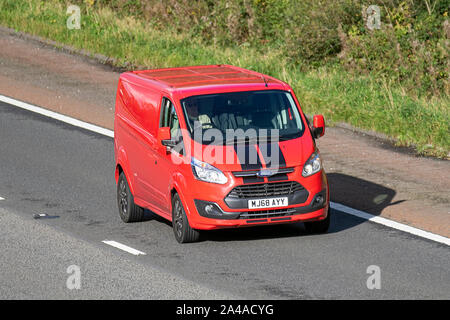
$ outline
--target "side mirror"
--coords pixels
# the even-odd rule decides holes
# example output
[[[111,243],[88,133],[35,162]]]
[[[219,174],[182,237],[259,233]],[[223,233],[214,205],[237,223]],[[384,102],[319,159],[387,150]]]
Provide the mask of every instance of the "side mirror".
[[[171,135],[170,128],[168,127],[160,127],[158,130],[158,141],[160,141],[163,146],[171,147],[175,144],[174,143],[171,139]]]
[[[316,139],[323,136],[325,132],[325,123],[323,115],[314,115],[313,120],[313,124],[312,133],[314,138]]]

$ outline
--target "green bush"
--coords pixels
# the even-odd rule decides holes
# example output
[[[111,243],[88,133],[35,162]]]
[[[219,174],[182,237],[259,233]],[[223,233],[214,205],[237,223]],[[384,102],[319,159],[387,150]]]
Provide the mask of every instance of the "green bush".
[[[404,86],[408,93],[416,96],[449,95],[449,49],[450,26],[448,18],[449,0],[443,0],[230,0],[79,0],[73,1],[59,0],[64,3],[91,4],[98,7],[106,6],[113,9],[120,16],[134,16],[147,21],[150,27],[160,30],[174,29],[204,43],[222,46],[250,46],[262,52],[272,49],[281,50],[289,61],[304,71],[328,64],[341,63],[352,75],[371,74],[380,79],[388,78]],[[381,10],[381,30],[367,30],[365,9],[370,5],[378,5]]]
[[[448,6],[442,6],[443,1],[435,1],[436,5],[430,13],[424,6],[425,1],[402,1],[397,4],[393,1],[390,6],[383,7],[382,14],[382,24],[380,30],[368,30],[362,21],[350,28],[348,32],[340,31],[340,36],[342,47],[339,56],[341,63],[352,73],[370,73],[378,77],[388,78],[402,84],[409,93],[416,96],[425,95],[449,95],[449,73],[448,75],[450,41],[448,37],[449,29],[447,14]]]

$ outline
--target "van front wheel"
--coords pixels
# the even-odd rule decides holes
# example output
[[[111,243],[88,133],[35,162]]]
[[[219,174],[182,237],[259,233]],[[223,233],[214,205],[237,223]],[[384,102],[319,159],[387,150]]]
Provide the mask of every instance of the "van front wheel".
[[[119,177],[117,185],[117,200],[120,218],[126,223],[142,221],[144,214],[144,209],[138,206],[134,203],[134,199],[129,187],[125,174],[122,172]]]
[[[195,230],[190,227],[188,219],[179,196],[178,194],[174,194],[172,201],[172,224],[175,237],[178,242],[181,243],[197,242],[200,237],[199,231]]]

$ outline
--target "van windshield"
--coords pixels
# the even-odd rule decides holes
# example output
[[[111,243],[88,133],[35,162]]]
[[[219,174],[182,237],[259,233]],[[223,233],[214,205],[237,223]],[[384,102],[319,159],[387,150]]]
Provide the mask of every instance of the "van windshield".
[[[192,96],[181,100],[187,126],[192,136],[196,141],[207,144],[212,143],[216,144],[244,142],[256,139],[260,141],[266,139],[272,140],[276,139],[287,140],[300,137],[303,133],[305,127],[293,98],[289,92],[274,90],[237,92]]]

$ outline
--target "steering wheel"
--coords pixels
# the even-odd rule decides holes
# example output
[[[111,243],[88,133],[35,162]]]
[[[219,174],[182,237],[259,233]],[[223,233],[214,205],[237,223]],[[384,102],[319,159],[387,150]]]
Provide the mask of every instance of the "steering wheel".
[[[213,123],[209,122],[204,122],[206,123],[202,123],[202,129],[212,129],[217,128]]]

